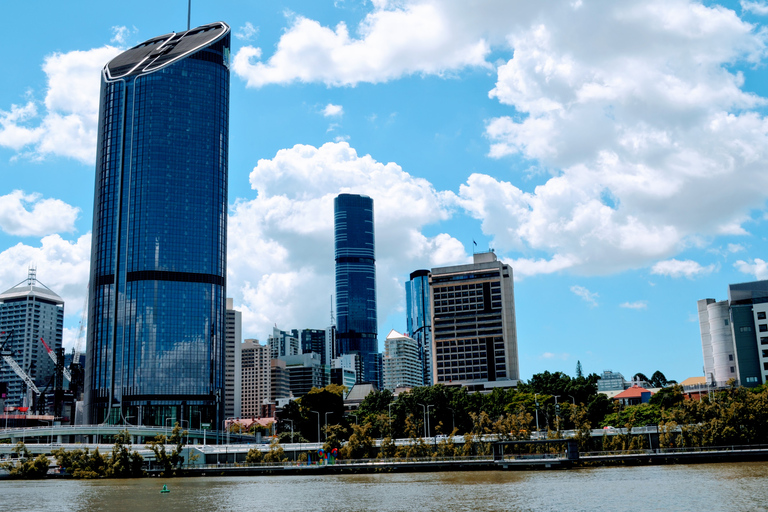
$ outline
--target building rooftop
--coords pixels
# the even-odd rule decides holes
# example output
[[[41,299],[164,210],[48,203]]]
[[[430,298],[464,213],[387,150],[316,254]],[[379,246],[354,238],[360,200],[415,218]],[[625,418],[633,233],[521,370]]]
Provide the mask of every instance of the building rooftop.
[[[616,394],[613,398],[618,399],[622,399],[641,398],[643,394],[650,393],[652,392],[648,389],[644,388],[637,385],[633,385],[633,386],[627,389],[620,393]]]
[[[22,298],[33,295],[38,298],[43,298],[54,302],[63,304],[64,302],[62,298],[42,283],[37,281],[35,271],[30,269],[29,275],[27,279],[0,294],[0,302],[10,299],[15,299]]]

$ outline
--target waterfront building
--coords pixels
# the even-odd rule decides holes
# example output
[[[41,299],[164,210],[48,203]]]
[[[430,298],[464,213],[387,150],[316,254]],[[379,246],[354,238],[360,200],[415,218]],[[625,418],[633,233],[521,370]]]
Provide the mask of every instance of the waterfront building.
[[[326,385],[325,371],[318,355],[314,353],[309,353],[282,357],[280,359],[285,362],[289,378],[290,393],[295,397],[300,397],[306,394],[314,387],[321,388]]]
[[[271,411],[269,406],[272,400],[271,396],[272,380],[271,382],[272,369],[268,346],[259,344],[257,339],[246,339],[242,347],[242,400],[241,413],[235,416],[249,418],[268,416]]]
[[[5,342],[4,351],[9,354],[40,390],[45,388],[54,372],[54,365],[40,340],[42,337],[53,351],[62,348],[64,302],[55,292],[36,279],[36,269],[30,267],[27,279],[0,294],[0,343]],[[22,379],[4,362],[0,361],[0,383],[4,383],[6,391],[5,407],[29,407],[33,405],[33,394]]]
[[[422,360],[420,354],[421,350],[416,340],[392,329],[385,340],[385,350],[382,357],[383,361],[383,388],[394,392],[396,388],[405,387],[410,388],[424,386]]]
[[[755,387],[768,381],[768,280],[728,285],[728,300],[720,301],[710,298],[697,301],[705,376],[709,385],[719,387],[725,386],[730,379],[734,379],[741,385],[748,387]]]
[[[241,417],[242,389],[241,385],[242,379],[242,313],[234,309],[232,297],[227,299],[225,339],[225,366],[224,413],[227,418]]]
[[[407,334],[418,343],[419,359],[422,371],[424,385],[432,385],[432,356],[431,323],[429,292],[429,270],[416,270],[410,274],[410,279],[405,283],[406,295]]]
[[[219,22],[178,33],[171,33],[148,40],[125,51],[107,63],[102,72],[97,146],[86,368],[85,406],[88,423],[115,423],[127,421],[160,426],[194,420],[219,426],[224,417],[224,347],[226,312],[227,187],[230,27]]]
[[[460,384],[475,391],[495,387],[509,387],[517,384],[519,375],[512,267],[498,261],[494,252],[473,254],[473,264],[433,268],[429,275],[431,321],[433,329],[433,380],[435,384]]]
[[[337,355],[355,353],[359,355],[363,370],[361,381],[372,382],[380,382],[380,372],[377,367],[378,355],[376,289],[374,215],[372,199],[364,195],[341,194],[334,199],[335,276],[336,292],[337,328]]]
[[[285,360],[279,359],[270,359],[270,401],[275,402],[287,399],[291,397],[290,386],[290,379]]]
[[[268,337],[268,341],[267,343],[270,348],[270,358],[275,359],[290,356],[297,355],[301,353],[298,335],[298,331],[283,331],[274,326],[272,335]]]

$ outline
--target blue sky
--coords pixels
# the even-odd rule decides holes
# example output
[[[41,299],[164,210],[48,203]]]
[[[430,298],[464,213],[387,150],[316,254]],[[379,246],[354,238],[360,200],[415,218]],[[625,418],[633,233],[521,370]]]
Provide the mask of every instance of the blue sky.
[[[660,370],[678,381],[703,371],[695,300],[707,297],[726,298],[727,284],[768,278],[766,219],[768,130],[766,76],[768,3],[757,1],[715,3],[682,0],[600,1],[427,0],[285,1],[192,2],[192,26],[223,20],[233,28],[230,123],[228,293],[244,313],[244,336],[265,340],[272,326],[323,328],[328,323],[333,285],[332,198],[340,192],[363,193],[375,198],[380,339],[391,329],[405,330],[403,282],[412,270],[469,261],[475,239],[480,249],[492,247],[514,270],[521,377],[546,370],[573,373],[579,359],[586,372],[619,371],[626,376]],[[94,2],[3,2],[3,71],[0,86],[0,289],[23,281],[30,263],[37,266],[39,279],[67,300],[65,346],[73,344],[86,291],[90,251],[99,70],[116,54],[151,37],[186,28],[186,1],[148,2],[141,0],[125,4]]]

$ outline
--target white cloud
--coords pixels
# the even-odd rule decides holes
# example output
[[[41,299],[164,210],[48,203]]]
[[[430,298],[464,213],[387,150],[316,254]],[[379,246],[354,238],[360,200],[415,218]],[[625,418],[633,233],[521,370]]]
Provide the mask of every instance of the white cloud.
[[[565,353],[560,353],[544,352],[540,357],[540,358],[545,359],[556,359],[565,360],[569,359],[570,355],[571,354]]]
[[[51,155],[73,158],[87,164],[94,164],[99,103],[100,71],[109,60],[121,50],[110,45],[86,51],[74,51],[66,53],[55,53],[45,58],[43,68],[47,78],[47,89],[43,103],[30,100],[23,106],[11,105],[10,111],[0,110],[0,145],[10,148],[29,158],[39,159]]]
[[[119,45],[124,46],[128,44],[129,38],[131,35],[136,33],[139,31],[135,26],[131,29],[125,26],[113,26],[112,28],[113,36],[110,41]]]
[[[757,1],[752,1],[742,0],[740,3],[741,7],[744,11],[751,12],[758,15],[768,15],[768,6],[765,2]]]
[[[383,322],[387,314],[401,308],[404,301],[403,282],[414,269],[466,262],[468,258],[461,243],[446,233],[428,237],[422,233],[422,227],[447,219],[450,214],[446,195],[437,191],[425,180],[411,176],[394,163],[380,163],[368,155],[361,156],[345,142],[325,144],[318,148],[304,144],[281,150],[271,159],[261,159],[250,175],[251,186],[259,193],[255,199],[237,201],[229,215],[228,276],[230,283],[245,283],[241,288],[228,290],[244,312],[244,335],[264,337],[275,323],[283,328],[308,327],[323,328],[329,323],[331,296],[334,292],[333,221],[333,198],[341,192],[364,194],[373,198],[376,230],[377,287],[379,320]]]
[[[302,16],[296,16],[291,21],[291,25],[281,37],[274,54],[265,62],[260,61],[262,50],[251,46],[242,47],[233,58],[233,70],[252,87],[260,87],[271,83],[320,82],[332,85],[354,85],[360,82],[379,83],[416,73],[440,74],[470,66],[487,66],[485,59],[491,48],[485,38],[488,28],[481,23],[488,21],[487,15],[497,5],[501,11],[510,11],[499,2],[488,2],[484,5],[471,7],[480,14],[463,12],[464,8],[453,1],[429,1],[373,2],[373,9],[350,34],[350,30],[343,21],[332,28]],[[501,40],[501,33],[495,31],[496,36]]]
[[[323,115],[326,117],[343,116],[343,106],[339,105],[335,105],[330,103],[323,108]]]
[[[633,302],[626,302],[622,303],[619,307],[629,309],[633,309],[638,310],[643,309],[647,309],[647,301],[637,301]]]
[[[71,232],[75,230],[74,223],[81,210],[57,199],[41,199],[40,194],[25,194],[20,190],[16,190],[8,194],[0,197],[0,229],[9,234],[21,236],[41,236],[54,233]],[[32,207],[31,211],[26,208]]]
[[[253,26],[251,22],[246,22],[241,28],[234,32],[235,37],[240,40],[245,41],[249,41],[253,39],[258,33],[259,29]]]
[[[745,246],[741,244],[736,244],[728,243],[727,248],[728,252],[733,253],[741,252],[742,251],[746,250]]]
[[[759,258],[755,258],[749,262],[742,260],[735,262],[734,267],[739,271],[743,273],[753,275],[756,280],[763,280],[768,279],[768,262]]]
[[[653,265],[651,270],[651,274],[660,275],[675,278],[686,277],[690,279],[697,276],[711,273],[717,269],[716,265],[712,264],[707,266],[703,266],[692,260],[685,260],[669,259],[671,260],[661,261]]]
[[[596,307],[598,304],[596,300],[599,296],[597,292],[590,292],[586,287],[575,285],[570,288],[571,292],[581,298],[586,302],[592,307]]]
[[[67,241],[57,234],[42,237],[38,248],[20,243],[0,252],[0,293],[23,281],[27,276],[29,266],[36,266],[37,279],[65,300],[65,315],[80,316],[86,295],[89,276],[91,234],[81,235],[77,240]]]

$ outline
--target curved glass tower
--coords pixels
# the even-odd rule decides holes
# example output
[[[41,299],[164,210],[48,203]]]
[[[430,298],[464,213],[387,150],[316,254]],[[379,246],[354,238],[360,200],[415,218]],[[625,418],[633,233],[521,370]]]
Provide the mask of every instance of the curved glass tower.
[[[406,302],[407,324],[409,336],[417,341],[424,385],[432,385],[431,358],[431,315],[429,293],[429,270],[422,269],[410,273],[410,280],[405,283],[406,295]]]
[[[226,300],[226,245],[230,28],[220,22],[153,38],[115,57],[103,68],[99,119],[90,285],[85,406],[88,423],[127,423],[164,426],[179,421],[197,429],[201,423],[221,424]]]
[[[374,227],[373,216],[373,200],[367,196],[348,194],[341,194],[334,199],[335,258],[336,266],[337,343],[339,355],[354,353],[359,355],[363,368],[362,381],[380,383],[380,367],[378,360]]]

